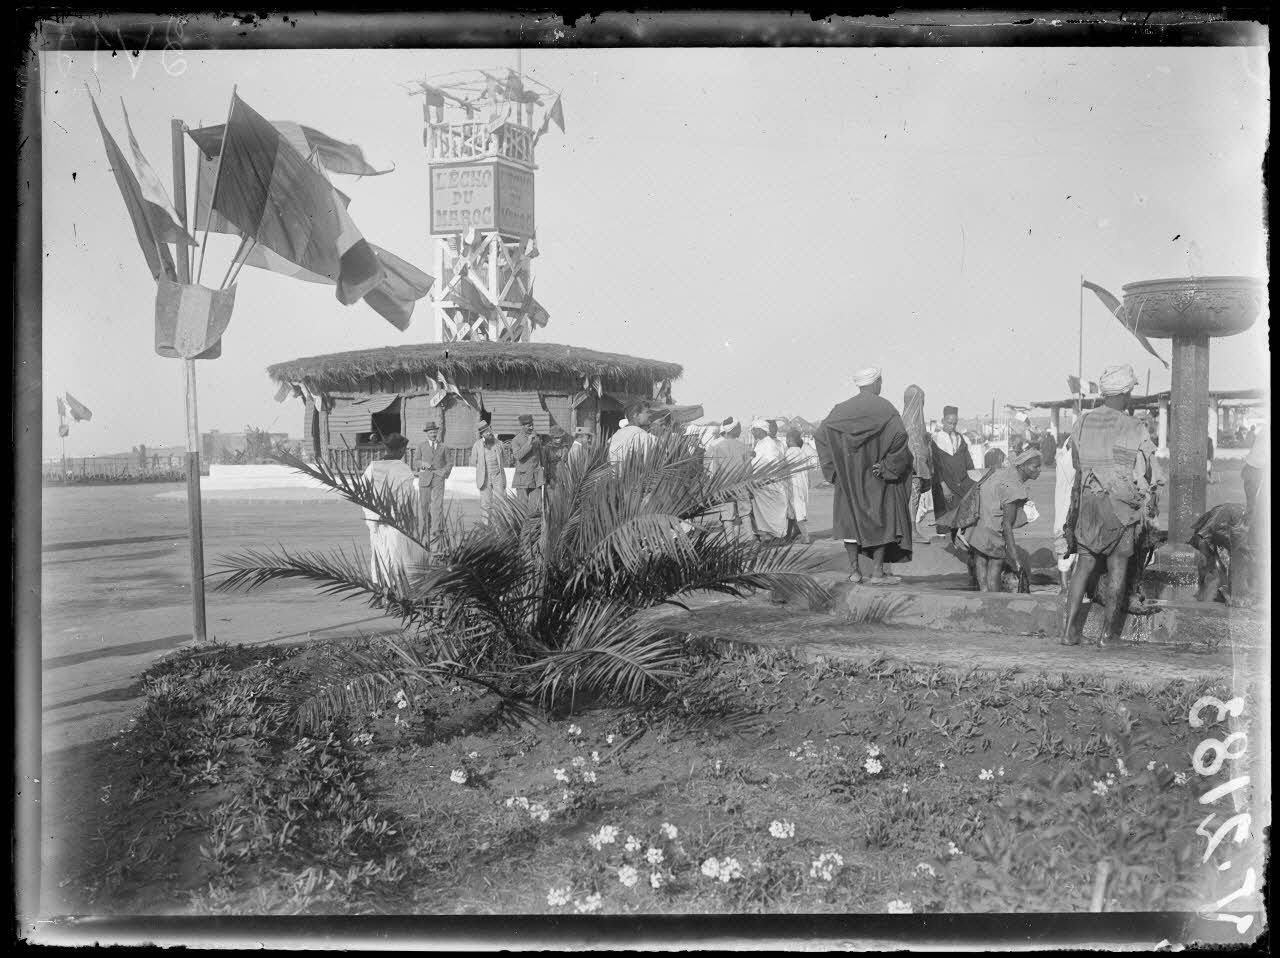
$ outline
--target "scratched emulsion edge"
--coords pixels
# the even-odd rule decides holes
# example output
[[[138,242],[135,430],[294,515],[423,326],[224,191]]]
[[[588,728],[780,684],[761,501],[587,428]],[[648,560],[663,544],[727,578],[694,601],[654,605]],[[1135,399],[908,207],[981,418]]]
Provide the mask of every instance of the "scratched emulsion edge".
[[[275,49],[381,47],[559,48],[633,46],[807,46],[860,47],[1010,45],[1157,45],[1161,29],[1178,42],[1213,46],[1267,43],[1261,28],[1201,12],[1156,14],[1154,23],[1117,14],[1061,12],[1054,21],[1039,11],[952,11],[936,14],[888,6],[869,15],[813,14],[716,14],[710,25],[706,13],[622,14],[596,10],[538,14],[432,14],[400,12],[361,16],[339,11],[272,12],[195,14],[182,21],[181,42],[183,49]],[[949,940],[947,929],[911,930],[896,921],[891,929],[857,920],[869,916],[825,916],[800,928],[783,920],[773,929],[739,916],[739,929],[724,925],[722,935],[665,936],[656,920],[648,929],[608,921],[566,922],[540,928],[513,918],[504,931],[502,922],[382,920],[378,927],[320,916],[301,925],[258,919],[234,922],[161,919],[101,922],[102,941],[238,942],[308,942],[324,948],[336,933],[346,946],[394,941],[437,948],[450,941],[472,947],[488,942],[526,947],[588,940],[641,943],[666,941],[692,948],[730,939],[755,939],[755,946],[786,933],[789,948],[836,940],[852,950],[868,946],[870,937],[887,944]],[[153,31],[169,18],[105,14],[72,28],[80,39],[93,43],[95,35],[129,49],[163,50],[173,38]],[[1064,916],[1060,933],[1036,934],[1037,947],[1052,948],[1088,942],[1104,948],[1114,934],[1123,937],[1124,914],[1096,916],[1096,931],[1077,932],[1082,926]],[[21,300],[20,320],[34,319],[35,389],[15,405],[15,413],[31,402],[30,422],[39,423],[39,253],[32,258],[28,244],[26,256],[35,268],[22,274],[36,294]],[[19,435],[19,459],[34,472],[35,506],[20,529],[33,528],[39,537],[39,455],[25,456]],[[38,549],[32,555],[36,587],[34,618],[36,690],[39,679]],[[19,234],[40,249],[38,206],[22,215],[34,225]],[[1205,925],[1192,920],[1170,938],[1176,945],[1194,940]],[[992,941],[1009,940],[997,930],[1002,916],[974,916],[991,919]],[[980,942],[970,925],[954,944]],[[1267,698],[1258,715],[1269,714],[1270,684],[1259,682]],[[83,928],[89,941],[96,939],[91,921]],[[63,48],[45,39],[43,48],[53,53]],[[1269,825],[1269,775],[1263,776],[1267,791],[1266,816]],[[1269,754],[1259,751],[1264,771],[1269,771]],[[38,695],[34,703],[38,760]],[[38,152],[32,182],[39,184]],[[37,102],[34,137],[40,136]]]

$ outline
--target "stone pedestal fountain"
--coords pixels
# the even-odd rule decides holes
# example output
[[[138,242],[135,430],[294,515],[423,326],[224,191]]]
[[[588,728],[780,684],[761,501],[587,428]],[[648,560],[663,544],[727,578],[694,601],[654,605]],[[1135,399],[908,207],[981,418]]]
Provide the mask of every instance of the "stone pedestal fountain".
[[[1126,321],[1147,337],[1172,339],[1172,379],[1170,409],[1170,433],[1169,542],[1157,558],[1155,566],[1174,582],[1195,582],[1195,558],[1187,543],[1195,520],[1205,511],[1209,386],[1209,339],[1232,335],[1248,330],[1263,310],[1266,286],[1260,279],[1234,276],[1212,276],[1142,281],[1123,286]]]

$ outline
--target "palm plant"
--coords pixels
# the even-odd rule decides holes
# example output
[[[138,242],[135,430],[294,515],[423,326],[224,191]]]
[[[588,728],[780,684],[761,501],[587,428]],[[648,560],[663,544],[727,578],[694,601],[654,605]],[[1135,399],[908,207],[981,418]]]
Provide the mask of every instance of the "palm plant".
[[[720,506],[768,483],[785,481],[798,466],[782,461],[713,476],[703,469],[700,453],[680,435],[668,435],[612,465],[603,447],[560,463],[555,482],[528,505],[510,497],[495,503],[487,524],[447,530],[432,556],[418,516],[416,496],[386,493],[361,476],[285,454],[278,459],[374,513],[421,548],[421,560],[408,569],[370,568],[367,558],[342,552],[249,551],[219,558],[217,589],[249,589],[290,578],[313,582],[323,593],[364,597],[403,619],[404,636],[352,656],[342,676],[302,710],[305,725],[348,706],[371,707],[392,687],[463,680],[497,693],[508,707],[527,717],[540,708],[573,705],[578,696],[611,693],[633,702],[680,680],[685,653],[681,636],[641,615],[644,610],[704,591],[740,596],[759,588],[810,601],[827,599],[825,589],[810,576],[821,564],[803,547],[767,547],[729,533],[715,517]]]

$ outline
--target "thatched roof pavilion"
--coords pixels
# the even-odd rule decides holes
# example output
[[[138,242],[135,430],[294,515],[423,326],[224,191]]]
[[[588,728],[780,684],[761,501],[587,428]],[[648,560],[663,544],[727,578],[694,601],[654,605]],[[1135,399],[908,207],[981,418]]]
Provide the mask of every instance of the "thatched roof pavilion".
[[[643,408],[671,407],[671,383],[683,374],[679,364],[550,343],[447,342],[388,347],[301,358],[271,365],[266,372],[278,384],[305,400],[304,429],[315,455],[341,458],[353,449],[357,460],[373,455],[378,433],[403,432],[416,446],[428,421],[436,421],[444,430],[443,444],[455,450],[455,463],[465,466],[479,420],[487,418],[500,438],[515,434],[519,414],[532,414],[539,434],[550,434],[555,426],[569,433],[577,426],[589,426],[603,439],[616,430],[619,420]]]

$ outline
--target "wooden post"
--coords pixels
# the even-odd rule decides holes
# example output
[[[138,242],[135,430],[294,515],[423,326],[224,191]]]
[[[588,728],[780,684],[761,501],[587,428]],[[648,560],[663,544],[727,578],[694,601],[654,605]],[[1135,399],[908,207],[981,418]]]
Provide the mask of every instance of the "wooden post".
[[[194,359],[183,359],[187,446],[186,459],[188,516],[189,522],[192,589],[193,635],[195,642],[203,643],[207,640],[200,471],[200,443],[197,412],[197,379]],[[171,123],[175,210],[184,229],[187,224],[186,184],[185,180],[184,123],[175,118]],[[186,244],[180,238],[177,244],[175,263],[180,283],[189,284],[191,280]],[[206,230],[205,243],[209,239]]]

